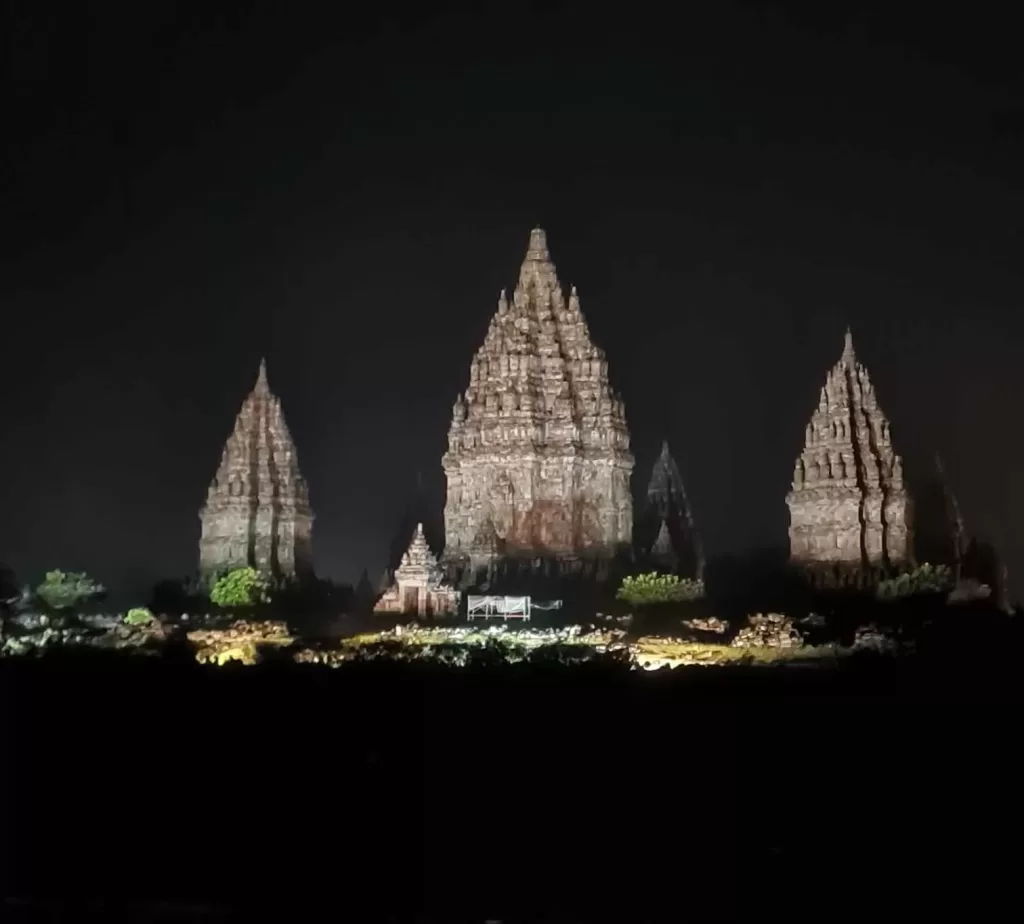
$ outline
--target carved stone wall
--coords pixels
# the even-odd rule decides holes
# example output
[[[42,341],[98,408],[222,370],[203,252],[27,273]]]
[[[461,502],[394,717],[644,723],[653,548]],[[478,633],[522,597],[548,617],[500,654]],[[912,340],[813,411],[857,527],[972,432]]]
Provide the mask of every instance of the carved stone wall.
[[[447,450],[442,461],[448,484],[445,514],[446,562],[466,562],[477,568],[506,557],[609,558],[631,542],[633,514],[630,479],[633,463],[623,403],[609,383],[606,355],[592,343],[574,286],[566,298],[550,258],[543,230],[532,230],[529,246],[511,302],[503,290],[488,332],[471,365],[469,387],[454,405]]]
[[[790,558],[796,564],[838,566],[854,569],[907,562],[911,557],[912,507],[903,481],[902,460],[893,450],[889,423],[880,407],[867,371],[856,359],[852,339],[848,330],[842,357],[829,373],[805,435],[805,446],[795,465],[792,488],[786,499],[790,512]]]
[[[312,572],[311,532],[314,516],[309,504],[308,488],[299,471],[295,449],[282,412],[280,401],[269,389],[265,363],[261,362],[257,383],[244,402],[223,451],[220,465],[208,491],[207,501],[201,511],[200,570],[206,574],[248,565],[276,575],[292,575]]]

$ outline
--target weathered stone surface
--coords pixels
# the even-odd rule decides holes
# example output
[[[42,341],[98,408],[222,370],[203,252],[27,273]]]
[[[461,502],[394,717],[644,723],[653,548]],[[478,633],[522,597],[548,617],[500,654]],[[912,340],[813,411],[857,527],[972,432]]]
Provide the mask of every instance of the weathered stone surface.
[[[460,593],[444,583],[444,573],[426,542],[421,522],[416,527],[411,543],[394,575],[392,584],[376,604],[375,613],[403,613],[420,617],[458,612]]]
[[[899,652],[901,647],[901,641],[896,632],[890,629],[883,629],[872,623],[868,625],[858,627],[855,632],[853,648],[860,651],[866,650],[881,654],[894,654]]]
[[[505,557],[561,559],[611,558],[631,542],[633,513],[629,481],[633,463],[622,400],[609,385],[606,354],[592,343],[574,286],[566,298],[549,255],[544,231],[534,228],[511,302],[503,290],[486,336],[471,365],[469,388],[454,404],[448,450],[442,461],[447,480],[445,560],[479,568]]]
[[[796,461],[792,486],[787,498],[790,515],[790,554],[792,562],[804,566],[829,566],[855,570],[903,563],[911,559],[911,504],[904,485],[901,458],[893,451],[889,423],[879,405],[866,368],[856,360],[851,333],[847,331],[842,357],[828,375],[816,409],[806,429],[804,449]]]
[[[641,552],[662,569],[679,573],[684,576],[702,579],[705,563],[702,544],[679,469],[665,441],[654,465],[647,491],[644,520]],[[653,543],[649,539],[655,535]]]
[[[682,620],[683,625],[688,628],[696,631],[712,633],[719,635],[724,635],[728,630],[729,626],[729,622],[713,616],[703,618],[694,618]]]
[[[240,620],[223,629],[203,629],[187,632],[188,641],[195,646],[195,658],[201,663],[224,664],[230,661],[237,661],[251,665],[261,661],[261,649],[284,648],[294,644],[286,623],[272,620],[254,621]]]
[[[233,431],[224,448],[219,469],[210,486],[205,506],[201,510],[200,569],[205,575],[247,565],[275,575],[300,575],[312,572],[311,532],[314,516],[309,504],[308,488],[299,470],[295,448],[282,412],[280,400],[269,390],[265,362],[261,363],[257,382],[238,414]]]
[[[741,628],[731,643],[732,647],[741,648],[760,647],[783,648],[798,648],[803,646],[804,642],[792,619],[784,614],[770,613],[768,614],[755,614],[748,617],[747,625]]]

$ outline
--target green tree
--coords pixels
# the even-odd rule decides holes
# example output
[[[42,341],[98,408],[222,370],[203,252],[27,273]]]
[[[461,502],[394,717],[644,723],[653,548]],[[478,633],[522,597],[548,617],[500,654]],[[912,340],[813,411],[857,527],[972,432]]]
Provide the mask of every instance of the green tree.
[[[635,606],[665,603],[689,602],[702,598],[704,594],[704,585],[702,580],[682,578],[676,575],[651,573],[625,577],[616,594],[618,599]]]
[[[951,589],[953,584],[953,576],[950,568],[945,565],[934,566],[929,563],[924,563],[914,569],[905,571],[894,577],[879,581],[876,592],[878,597],[885,599],[903,598],[923,594],[943,593]]]
[[[210,599],[216,606],[224,608],[247,607],[270,602],[269,585],[268,578],[256,569],[248,567],[233,570],[216,580],[210,594]]]
[[[61,613],[75,612],[87,603],[99,598],[106,592],[104,587],[91,579],[84,573],[65,573],[59,570],[47,572],[43,581],[36,589],[36,596],[48,609]]]
[[[134,626],[138,626],[147,625],[155,620],[151,611],[145,607],[136,607],[129,610],[124,618],[125,625]]]

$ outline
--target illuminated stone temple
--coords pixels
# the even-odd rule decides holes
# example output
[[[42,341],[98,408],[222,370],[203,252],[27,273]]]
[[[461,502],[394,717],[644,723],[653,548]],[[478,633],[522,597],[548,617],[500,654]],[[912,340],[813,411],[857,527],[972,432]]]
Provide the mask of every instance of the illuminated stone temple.
[[[206,503],[201,511],[200,571],[207,575],[247,565],[282,577],[312,573],[311,533],[314,516],[310,507],[307,484],[299,471],[295,447],[283,415],[280,400],[269,389],[265,363],[261,361],[257,382],[243,404],[222,453],[220,465],[208,491]]]
[[[790,556],[792,563],[813,568],[829,567],[847,571],[863,571],[873,567],[902,564],[911,558],[911,503],[904,485],[901,457],[894,453],[888,421],[880,407],[866,368],[857,361],[851,334],[847,331],[842,356],[829,373],[817,407],[806,429],[804,449],[796,461],[791,490],[786,498],[790,513]]]
[[[475,569],[511,559],[556,560],[565,565],[588,560],[608,560],[631,543],[633,515],[630,481],[633,462],[623,402],[610,385],[605,353],[592,343],[575,286],[566,297],[549,254],[544,230],[534,228],[511,300],[503,290],[483,343],[471,363],[469,386],[455,403],[443,465],[447,480],[445,562]]]
[[[423,524],[418,523],[411,542],[394,574],[392,583],[375,605],[374,611],[378,613],[399,613],[421,617],[456,613],[459,607],[460,593],[445,583],[443,570],[430,549],[424,535]]]

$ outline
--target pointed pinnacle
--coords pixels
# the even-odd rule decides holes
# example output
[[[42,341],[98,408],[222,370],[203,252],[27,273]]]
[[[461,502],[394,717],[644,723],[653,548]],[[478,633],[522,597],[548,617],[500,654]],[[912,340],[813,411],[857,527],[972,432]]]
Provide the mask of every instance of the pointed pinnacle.
[[[261,358],[258,376],[256,385],[256,389],[269,390],[265,358]]]
[[[844,341],[843,359],[847,359],[851,360],[855,358],[851,328],[848,326],[846,330]]]
[[[663,457],[668,457],[670,454],[669,446],[667,440],[663,440],[660,455]]]
[[[549,257],[545,231],[539,227],[535,227],[531,232],[526,260],[532,260],[547,261]]]

